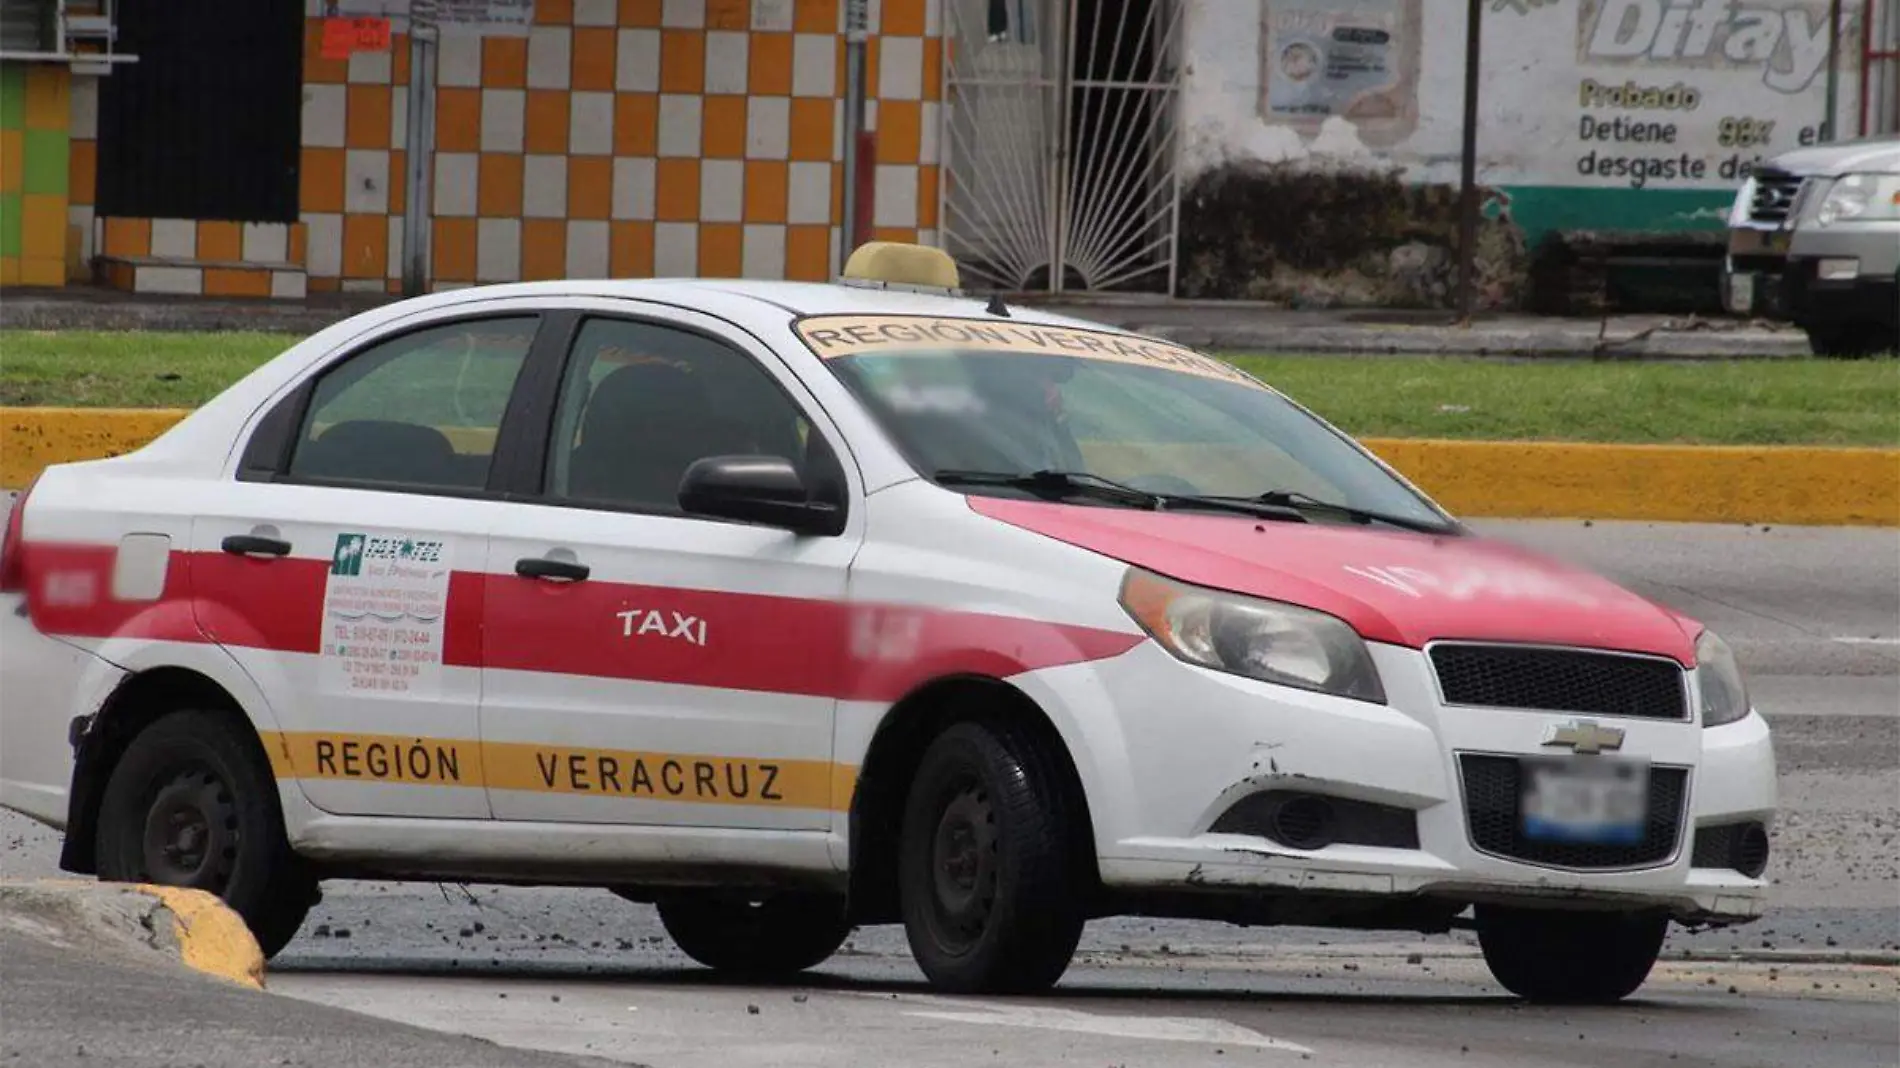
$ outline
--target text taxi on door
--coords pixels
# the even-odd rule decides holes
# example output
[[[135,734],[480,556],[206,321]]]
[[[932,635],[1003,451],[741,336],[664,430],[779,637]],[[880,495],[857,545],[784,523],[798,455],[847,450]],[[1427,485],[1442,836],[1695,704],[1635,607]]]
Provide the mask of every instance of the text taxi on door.
[[[901,922],[929,980],[953,991],[1034,991],[1064,974],[1086,919],[1125,914],[1433,932],[1472,925],[1501,984],[1536,1000],[1615,1001],[1644,982],[1670,921],[1720,925],[1759,916],[1776,787],[1770,737],[1723,642],[1699,624],[1598,578],[1473,535],[1361,447],[1261,381],[1178,345],[958,294],[955,265],[934,249],[874,243],[853,254],[841,284],[562,281],[469,289],[404,301],[345,320],[292,347],[132,455],[47,469],[11,514],[4,551],[5,623],[0,802],[64,829],[66,870],[207,888],[225,897],[272,953],[289,941],[328,876],[604,886],[657,907],[681,949],[713,968],[780,974],[822,963],[855,925]]]

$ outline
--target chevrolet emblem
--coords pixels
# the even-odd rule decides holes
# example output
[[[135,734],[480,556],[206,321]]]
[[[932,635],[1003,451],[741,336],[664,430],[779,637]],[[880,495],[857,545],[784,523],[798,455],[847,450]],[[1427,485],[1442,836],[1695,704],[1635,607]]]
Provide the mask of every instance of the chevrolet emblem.
[[[1568,747],[1578,754],[1596,754],[1606,750],[1620,750],[1626,733],[1620,728],[1602,726],[1591,720],[1581,720],[1557,726],[1549,730],[1542,745],[1549,747]]]

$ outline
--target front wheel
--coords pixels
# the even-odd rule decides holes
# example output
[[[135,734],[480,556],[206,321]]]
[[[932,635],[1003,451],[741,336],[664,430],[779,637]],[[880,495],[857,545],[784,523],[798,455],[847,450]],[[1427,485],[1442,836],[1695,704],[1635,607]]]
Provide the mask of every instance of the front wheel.
[[[926,749],[908,796],[900,841],[899,881],[903,921],[915,959],[933,986],[956,993],[1028,993],[1051,987],[1069,967],[1084,923],[1082,867],[1076,851],[1085,827],[1044,745],[1023,731],[1000,724],[961,723],[947,729]]]
[[[291,941],[317,897],[317,882],[287,843],[275,781],[246,726],[232,716],[203,711],[178,711],[159,718],[134,737],[109,776],[100,807],[95,862],[100,879],[203,889],[218,896],[245,921],[266,957],[274,956]]]
[[[837,951],[851,931],[842,899],[832,895],[787,893],[759,899],[706,894],[662,898],[657,905],[662,924],[681,950],[699,963],[719,971],[759,978],[777,978],[793,975],[824,962]]]
[[[1900,334],[1878,322],[1833,321],[1829,322],[1807,322],[1801,324],[1815,355],[1826,358],[1849,359],[1863,359],[1892,353],[1900,348]]]
[[[1493,977],[1505,988],[1529,1002],[1555,1004],[1611,1004],[1629,996],[1644,983],[1660,954],[1668,920],[1656,914],[1557,911],[1481,905],[1476,915],[1480,948]]]

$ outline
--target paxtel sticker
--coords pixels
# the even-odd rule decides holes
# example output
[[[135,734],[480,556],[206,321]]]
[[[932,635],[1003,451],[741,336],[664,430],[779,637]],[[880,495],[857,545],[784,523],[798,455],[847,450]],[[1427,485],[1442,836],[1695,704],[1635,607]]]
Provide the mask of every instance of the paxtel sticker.
[[[824,360],[869,354],[927,354],[931,350],[988,351],[1027,355],[1063,356],[1156,367],[1259,388],[1262,384],[1229,364],[1171,343],[1108,332],[948,317],[904,316],[841,316],[814,316],[797,321],[794,329],[812,350]]]
[[[435,538],[344,532],[336,536],[325,592],[320,688],[325,694],[432,698],[439,690],[451,562],[448,542]]]

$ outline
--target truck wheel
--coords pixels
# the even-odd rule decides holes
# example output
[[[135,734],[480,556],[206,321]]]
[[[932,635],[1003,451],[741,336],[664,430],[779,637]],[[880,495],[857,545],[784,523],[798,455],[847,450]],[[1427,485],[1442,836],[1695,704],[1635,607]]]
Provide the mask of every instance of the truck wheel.
[[[1860,359],[1893,353],[1900,345],[1900,336],[1875,322],[1831,322],[1801,324],[1813,351],[1819,357],[1842,359]]]
[[[1079,903],[1084,889],[1075,847],[1084,825],[1059,777],[1052,755],[1035,739],[1018,730],[962,722],[947,729],[926,750],[909,793],[901,833],[899,867],[901,910],[913,955],[933,986],[958,993],[1029,993],[1051,987],[1067,969],[1077,946],[1085,917]]]
[[[1530,1002],[1561,1004],[1609,1004],[1622,1000],[1642,985],[1660,954],[1668,917],[1654,914],[1583,912],[1480,906],[1476,914],[1480,948],[1493,977],[1508,990]]]
[[[216,894],[245,921],[266,957],[272,957],[291,941],[318,896],[316,879],[287,844],[276,784],[262,755],[229,715],[194,710],[168,713],[135,736],[112,771],[100,805],[95,865],[100,879],[195,888]]]
[[[759,978],[776,978],[792,975],[818,965],[832,956],[850,933],[843,900],[829,895],[781,894],[758,900],[708,895],[667,897],[657,903],[662,924],[681,950],[697,962],[715,970]]]

